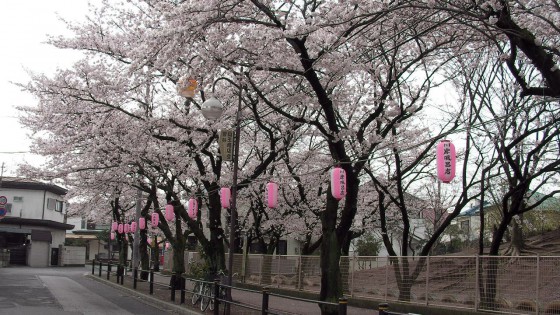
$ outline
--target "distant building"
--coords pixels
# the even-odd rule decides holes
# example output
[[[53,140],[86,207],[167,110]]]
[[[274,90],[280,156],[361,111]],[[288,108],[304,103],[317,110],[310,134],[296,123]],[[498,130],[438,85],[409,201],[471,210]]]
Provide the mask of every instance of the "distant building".
[[[85,259],[88,260],[92,260],[98,258],[109,258],[109,244],[102,239],[101,235],[111,228],[109,224],[100,224],[89,221],[82,217],[73,217],[68,219],[68,223],[74,225],[74,228],[66,233],[66,238],[72,245],[79,246],[86,246]]]
[[[75,226],[66,223],[66,205],[64,201],[64,196],[68,190],[55,185],[27,179],[8,177],[3,177],[0,181],[0,196],[4,196],[7,203],[3,206],[8,212],[0,221],[0,251],[4,257],[9,256],[9,264],[27,265],[33,267],[44,267],[52,265],[58,265],[58,254],[59,246],[64,244],[66,231],[71,229]]]

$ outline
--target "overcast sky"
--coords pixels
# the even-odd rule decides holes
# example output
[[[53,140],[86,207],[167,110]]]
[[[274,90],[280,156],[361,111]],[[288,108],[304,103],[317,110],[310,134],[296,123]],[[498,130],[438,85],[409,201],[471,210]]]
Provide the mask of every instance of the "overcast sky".
[[[27,70],[50,75],[59,67],[67,67],[80,57],[76,52],[60,50],[46,44],[47,35],[56,35],[69,34],[64,24],[58,17],[73,21],[83,21],[88,9],[88,0],[0,0],[0,88],[1,100],[0,106],[2,126],[0,134],[0,163],[5,162],[4,175],[15,175],[18,162],[26,160],[36,164],[42,160],[27,153],[13,153],[17,152],[28,152],[30,141],[27,136],[28,132],[18,124],[16,106],[36,104],[36,99],[13,85],[9,81],[25,83],[29,81]]]

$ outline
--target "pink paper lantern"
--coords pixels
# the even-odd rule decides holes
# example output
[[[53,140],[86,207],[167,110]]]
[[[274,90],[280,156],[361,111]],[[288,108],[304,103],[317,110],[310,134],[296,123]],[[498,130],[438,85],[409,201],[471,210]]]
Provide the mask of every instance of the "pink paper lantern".
[[[170,243],[168,242],[166,242],[165,247],[165,249],[169,249],[170,247]]]
[[[118,223],[116,222],[112,222],[111,229],[112,231],[116,231],[118,228]]]
[[[269,208],[276,208],[278,204],[278,185],[273,182],[269,182],[266,187],[267,193],[267,204]]]
[[[175,218],[174,209],[173,205],[169,204],[168,203],[165,207],[165,217],[167,221],[171,221]]]
[[[158,226],[159,222],[159,217],[158,213],[154,212],[153,214],[152,212],[151,219],[151,225],[154,229],[155,228]]]
[[[221,187],[220,194],[221,206],[224,208],[229,208],[230,206],[231,195],[231,191],[229,187],[223,187],[222,189]]]
[[[129,224],[124,224],[124,233],[129,233],[130,229],[130,228]]]
[[[331,172],[331,194],[335,199],[340,200],[345,197],[346,193],[346,189],[347,183],[346,178],[346,174],[345,170],[339,167],[334,167]]]
[[[113,240],[115,239],[115,234],[116,233],[112,232],[110,234],[110,239]]]
[[[137,224],[136,222],[132,222],[130,225],[130,231],[131,233],[135,233],[137,228]]]
[[[141,217],[140,219],[139,217],[139,228],[140,230],[144,230],[146,227],[146,222],[145,218]]]
[[[147,244],[151,245],[152,243],[152,239],[151,238],[147,238]]]
[[[121,234],[124,232],[124,227],[122,223],[119,223],[118,226],[118,233]]]
[[[437,147],[437,153],[436,157],[437,163],[437,175],[440,180],[444,183],[450,183],[455,176],[456,160],[456,153],[454,145],[448,140],[442,140]]]
[[[193,220],[197,218],[198,208],[198,203],[196,199],[195,198],[191,198],[188,202],[188,216]]]

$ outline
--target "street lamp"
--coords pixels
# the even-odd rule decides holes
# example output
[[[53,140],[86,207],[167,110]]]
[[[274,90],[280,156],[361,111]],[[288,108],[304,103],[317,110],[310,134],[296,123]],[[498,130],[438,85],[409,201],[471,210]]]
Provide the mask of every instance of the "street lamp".
[[[233,183],[231,191],[230,223],[229,236],[228,274],[227,277],[229,286],[232,286],[233,262],[236,224],[237,222],[237,209],[236,205],[237,197],[237,190],[239,153],[240,133],[241,110],[242,100],[242,86],[225,77],[220,77],[213,83],[212,90],[213,94],[217,82],[221,80],[226,80],[234,86],[238,88],[238,107],[236,113],[234,150],[233,159]],[[213,121],[219,118],[223,112],[223,106],[219,100],[212,96],[203,103],[201,107],[201,112],[206,119]],[[227,294],[228,298],[231,298],[231,289],[228,287]]]

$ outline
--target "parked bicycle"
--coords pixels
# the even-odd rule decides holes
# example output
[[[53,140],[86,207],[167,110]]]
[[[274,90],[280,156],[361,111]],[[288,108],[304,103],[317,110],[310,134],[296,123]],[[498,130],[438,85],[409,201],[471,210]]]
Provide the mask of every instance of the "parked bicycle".
[[[217,297],[218,301],[222,301],[226,298],[227,294],[226,288],[222,286],[221,285],[218,293],[219,293],[218,297],[215,296],[214,291],[214,284],[212,284],[211,288],[210,309],[214,311],[214,302]],[[222,270],[218,271],[218,275],[222,284],[226,283],[227,277],[226,273]]]
[[[214,298],[215,300],[214,291],[214,284],[210,282],[201,281],[197,281],[194,286],[192,298],[191,299],[192,305],[196,305],[200,300],[200,310],[204,312],[209,306],[212,311],[214,308]],[[221,286],[218,298],[219,300],[223,300],[226,296],[226,289]],[[221,280],[226,279],[224,271],[219,271],[218,274]]]

